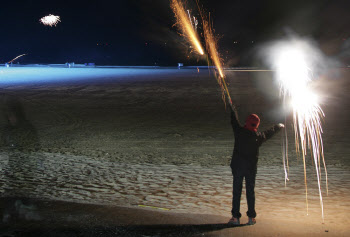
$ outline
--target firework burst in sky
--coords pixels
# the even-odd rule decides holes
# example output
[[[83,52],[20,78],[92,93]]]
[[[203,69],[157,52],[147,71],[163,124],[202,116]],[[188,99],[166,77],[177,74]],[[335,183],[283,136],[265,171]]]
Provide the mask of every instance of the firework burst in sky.
[[[43,24],[49,26],[56,26],[60,21],[61,23],[60,16],[57,16],[50,14],[49,15],[41,18],[40,21]]]

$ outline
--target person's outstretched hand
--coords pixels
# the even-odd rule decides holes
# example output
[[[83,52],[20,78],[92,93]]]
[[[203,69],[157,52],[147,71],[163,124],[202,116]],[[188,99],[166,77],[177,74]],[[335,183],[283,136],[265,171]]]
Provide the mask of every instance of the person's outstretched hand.
[[[280,123],[277,125],[281,128],[284,128],[286,126],[284,124]]]

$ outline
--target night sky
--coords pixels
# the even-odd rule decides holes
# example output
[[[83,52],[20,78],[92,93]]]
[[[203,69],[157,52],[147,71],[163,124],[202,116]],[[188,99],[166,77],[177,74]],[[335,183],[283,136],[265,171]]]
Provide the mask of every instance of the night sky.
[[[22,63],[61,63],[70,62],[83,63],[94,62],[101,65],[158,65],[162,66],[175,65],[178,61],[187,64],[206,65],[205,57],[200,57],[190,52],[188,45],[178,33],[178,29],[174,27],[175,19],[168,0],[158,0],[68,1],[55,1],[24,0],[20,1],[5,1],[0,7],[1,33],[0,63],[7,62],[19,54],[28,53],[18,61]],[[310,1],[306,0],[228,0],[202,0],[198,3],[205,13],[210,15],[216,34],[220,37],[218,48],[227,66],[249,65],[255,47],[267,41],[284,37],[287,31],[291,31],[299,35],[309,37],[317,41],[325,53],[329,55],[338,55],[349,46],[350,26],[349,1],[325,0]],[[49,14],[59,15],[62,21],[55,27],[44,26],[39,22],[40,18]],[[187,0],[193,16],[199,16],[195,1]]]

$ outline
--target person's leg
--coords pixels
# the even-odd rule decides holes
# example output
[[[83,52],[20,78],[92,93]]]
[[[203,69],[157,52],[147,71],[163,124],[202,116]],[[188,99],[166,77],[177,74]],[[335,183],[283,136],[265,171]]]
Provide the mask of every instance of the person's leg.
[[[246,190],[246,195],[248,207],[247,216],[250,218],[254,218],[256,217],[255,206],[255,190],[254,192],[255,185],[255,181],[256,175],[254,174],[249,174],[245,176]]]
[[[231,212],[233,217],[238,218],[242,217],[241,216],[240,209],[240,202],[242,190],[243,176],[239,175],[234,175],[233,178],[233,193],[232,208]]]

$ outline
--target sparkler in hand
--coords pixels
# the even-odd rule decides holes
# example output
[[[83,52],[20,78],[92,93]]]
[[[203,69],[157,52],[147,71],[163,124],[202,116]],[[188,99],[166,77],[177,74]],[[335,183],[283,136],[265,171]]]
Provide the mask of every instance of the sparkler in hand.
[[[293,112],[293,118],[296,146],[297,151],[301,151],[303,159],[307,209],[308,208],[307,193],[306,168],[305,158],[309,149],[315,166],[318,184],[321,208],[322,210],[322,218],[324,219],[322,194],[321,189],[321,161],[325,169],[326,177],[327,182],[327,174],[323,151],[322,130],[322,121],[324,114],[319,104],[316,93],[311,90],[310,84],[314,78],[313,73],[318,60],[320,60],[321,55],[316,48],[312,47],[308,42],[298,39],[294,39],[290,41],[281,42],[271,46],[268,52],[272,66],[275,71],[275,75],[280,87],[281,94],[286,102],[286,98],[290,99]],[[286,168],[285,173],[287,176]]]

